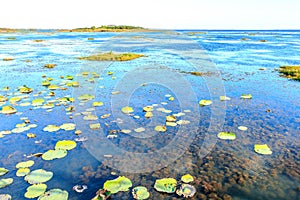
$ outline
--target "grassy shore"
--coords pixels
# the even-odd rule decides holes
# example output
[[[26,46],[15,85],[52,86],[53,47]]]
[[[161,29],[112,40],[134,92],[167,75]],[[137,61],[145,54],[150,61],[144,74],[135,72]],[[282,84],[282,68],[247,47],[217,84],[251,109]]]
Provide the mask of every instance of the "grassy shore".
[[[279,69],[279,73],[281,73],[284,77],[299,81],[300,81],[300,66],[281,66]]]

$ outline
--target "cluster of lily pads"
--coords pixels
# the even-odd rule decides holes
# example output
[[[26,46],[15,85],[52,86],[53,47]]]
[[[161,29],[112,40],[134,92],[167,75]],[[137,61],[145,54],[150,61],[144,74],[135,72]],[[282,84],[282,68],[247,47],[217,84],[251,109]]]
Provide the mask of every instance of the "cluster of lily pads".
[[[270,148],[269,148],[267,144],[255,144],[254,147],[254,151],[259,154],[267,155],[272,154],[272,152]],[[236,134],[232,132],[219,132],[217,136],[219,139],[226,140],[235,140],[236,138]],[[210,100],[201,100],[199,103],[200,106],[208,106],[212,104],[213,102]],[[240,98],[243,99],[252,99],[252,95],[250,94],[242,94]],[[231,98],[226,96],[220,96],[220,100],[223,101],[227,101],[231,100]],[[242,131],[246,131],[248,128],[244,126],[239,126],[238,129]]]
[[[167,193],[171,194],[176,192],[176,194],[185,198],[190,198],[194,196],[196,192],[196,188],[188,183],[194,182],[194,178],[190,174],[186,174],[181,177],[181,181],[177,182],[177,180],[173,178],[165,178],[156,180],[154,187],[158,192]],[[120,192],[127,192],[131,188],[133,184],[132,184],[131,180],[124,176],[119,176],[118,178],[111,180],[106,181],[103,186],[103,188],[98,190],[95,197],[91,200],[105,200],[113,194]],[[143,200],[147,199],[151,196],[147,188],[143,186],[135,186],[131,191],[132,195],[134,199]]]

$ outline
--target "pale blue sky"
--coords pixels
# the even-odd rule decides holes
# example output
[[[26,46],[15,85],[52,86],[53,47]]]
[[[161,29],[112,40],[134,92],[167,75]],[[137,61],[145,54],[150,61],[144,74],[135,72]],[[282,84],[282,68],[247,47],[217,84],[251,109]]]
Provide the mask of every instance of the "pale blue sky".
[[[68,28],[98,26],[108,24],[121,24],[141,26],[149,28],[174,29],[300,29],[300,0],[196,0],[95,0],[2,0],[0,10],[0,27],[23,28]]]

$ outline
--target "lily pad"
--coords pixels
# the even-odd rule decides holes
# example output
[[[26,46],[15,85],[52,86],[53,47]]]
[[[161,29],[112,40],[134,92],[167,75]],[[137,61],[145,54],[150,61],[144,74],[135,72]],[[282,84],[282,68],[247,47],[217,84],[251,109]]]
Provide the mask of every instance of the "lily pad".
[[[146,131],[145,130],[145,128],[141,127],[137,128],[133,130],[138,133]]]
[[[162,132],[166,132],[167,130],[166,126],[163,126],[159,125],[155,127],[155,131]]]
[[[150,197],[150,193],[148,192],[147,188],[142,186],[139,186],[132,189],[132,194],[134,198],[134,199],[143,200],[148,199]]]
[[[132,183],[130,179],[129,179],[124,176],[119,176],[119,177],[113,180],[109,180],[104,183],[104,189],[108,190],[109,191],[113,194],[118,193],[120,191],[128,191],[131,186],[132,188]]]
[[[210,100],[202,100],[199,102],[200,106],[207,106],[212,104],[212,101]]]
[[[12,199],[11,195],[7,194],[0,194],[0,200],[12,200]]]
[[[91,100],[95,98],[95,96],[93,95],[88,94],[84,94],[82,95],[81,95],[77,98],[80,100]]]
[[[50,90],[55,90],[59,88],[59,86],[55,85],[49,85],[48,88]]]
[[[67,75],[65,78],[68,80],[73,80],[74,78],[75,77],[71,75]]]
[[[32,105],[35,106],[40,106],[46,101],[44,99],[40,98],[32,100]]]
[[[243,99],[252,99],[252,95],[250,94],[242,94],[241,97]]]
[[[232,99],[226,96],[220,96],[220,100],[223,101],[228,101]]]
[[[35,184],[30,186],[25,190],[27,190],[25,194],[23,195],[27,198],[35,198],[40,196],[45,193],[46,189],[47,189],[47,185],[45,184]]]
[[[143,106],[143,111],[146,112],[152,112],[153,110],[153,106],[145,106],[144,108]]]
[[[244,131],[248,130],[249,129],[245,126],[239,126],[238,129]]]
[[[176,117],[172,115],[168,116],[166,116],[166,121],[169,122],[176,122]]]
[[[236,139],[236,135],[232,132],[221,132],[218,134],[218,138],[225,140],[235,140]]]
[[[132,107],[127,106],[122,108],[122,112],[125,114],[129,114],[135,111],[133,109]]]
[[[153,117],[153,113],[149,111],[145,113],[145,117],[148,118],[149,118]]]
[[[41,85],[42,83],[42,86],[50,86],[51,84],[51,82],[47,80],[43,80],[45,81],[42,81]]]
[[[17,111],[14,107],[10,106],[3,106],[1,112],[1,113],[6,114],[13,114],[17,112]]]
[[[85,116],[84,115],[83,120],[93,121],[98,120],[98,117],[96,115],[92,115],[90,114]]]
[[[186,120],[181,120],[177,121],[177,124],[181,125],[185,125],[190,124],[190,121]]]
[[[19,168],[16,173],[16,176],[21,177],[25,176],[30,173],[30,169],[28,168]]]
[[[68,131],[75,130],[76,126],[74,123],[65,123],[61,125],[60,128],[60,129],[64,129],[62,130]]]
[[[75,148],[77,144],[76,143],[75,141],[69,140],[61,140],[63,141],[58,141],[56,144],[55,149],[57,150],[61,149],[59,150],[70,150]]]
[[[4,168],[0,168],[0,176],[4,175],[10,171]]]
[[[7,98],[1,95],[0,96],[0,102],[4,102],[7,101]]]
[[[31,184],[35,184],[42,183],[49,181],[53,176],[53,173],[52,172],[41,169],[38,169],[31,172],[31,173],[25,176],[24,180]]]
[[[103,106],[103,102],[93,102],[93,105],[94,107]]]
[[[269,148],[267,144],[255,144],[254,147],[254,151],[259,154],[265,155],[269,155],[273,153],[272,152],[270,148]]]
[[[25,86],[23,86],[19,88],[19,92],[22,93],[28,94],[32,92],[33,90],[33,89],[28,87],[24,85]]]
[[[154,187],[157,191],[161,192],[170,193],[174,193],[176,189],[177,183],[177,181],[173,178],[162,178],[164,179],[160,179],[156,180]]]
[[[50,125],[46,126],[44,129],[43,127],[43,131],[48,132],[55,132],[59,130],[60,130],[60,126],[54,125]]]
[[[18,102],[22,99],[19,97],[11,97],[9,101],[12,103]]]
[[[100,129],[101,126],[100,123],[96,123],[94,124],[89,124],[90,129],[95,130]]]
[[[173,127],[177,126],[177,123],[175,122],[166,122],[166,126],[170,126]]]
[[[64,190],[58,189],[52,189],[46,192],[37,199],[39,200],[68,200],[68,192]]]
[[[57,65],[55,64],[45,64],[44,67],[47,68],[53,68]]]
[[[180,188],[176,190],[176,193],[180,196],[182,196],[186,198],[189,198],[194,196],[196,192],[196,188],[194,186],[187,184],[182,184]]]
[[[34,165],[34,161],[32,160],[28,160],[30,161],[20,162],[16,165],[16,168],[26,168],[30,167]]]
[[[193,175],[192,177],[190,174],[185,174],[187,175],[183,175],[181,178],[181,181],[185,183],[189,183],[194,181]]]
[[[65,157],[67,155],[67,151],[65,150],[58,149],[56,150],[49,150],[42,155],[42,159],[46,160],[50,160],[59,159]]]
[[[9,178],[5,179],[0,179],[0,188],[3,188],[8,186],[13,183],[13,179],[12,178]]]

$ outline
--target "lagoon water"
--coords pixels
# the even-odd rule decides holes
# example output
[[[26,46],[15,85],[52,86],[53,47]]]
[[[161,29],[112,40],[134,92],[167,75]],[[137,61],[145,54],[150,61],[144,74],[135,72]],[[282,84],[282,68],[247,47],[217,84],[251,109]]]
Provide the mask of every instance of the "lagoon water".
[[[19,102],[11,103],[7,101],[2,105],[13,105],[19,112],[11,115],[0,114],[0,131],[12,130],[26,118],[38,127],[19,133],[3,134],[0,140],[0,167],[4,167],[10,171],[0,178],[13,178],[14,182],[10,186],[0,189],[0,194],[9,194],[15,199],[25,199],[24,194],[29,184],[24,181],[23,177],[17,177],[15,165],[20,161],[35,160],[32,170],[41,168],[54,173],[53,178],[47,182],[48,189],[59,188],[68,191],[69,199],[82,200],[91,199],[106,180],[124,176],[131,179],[134,187],[141,185],[148,187],[152,199],[180,199],[179,195],[158,193],[153,187],[156,179],[171,177],[179,181],[181,176],[189,172],[195,179],[192,183],[198,191],[192,199],[300,199],[300,83],[280,76],[276,69],[283,65],[300,65],[300,31],[192,31],[133,33],[62,33],[51,31],[45,32],[0,34],[0,88],[9,87],[8,91],[0,90],[0,95],[9,98],[19,96],[18,87],[25,85],[33,89],[32,93],[24,96]],[[141,53],[147,56],[135,60],[124,62],[96,62],[77,59],[78,57],[111,50],[115,52],[130,52]],[[79,138],[88,138],[85,142],[78,141],[75,149],[69,151],[66,157],[47,162],[40,157],[27,157],[32,154],[43,153],[53,148],[58,140],[74,140]],[[185,113],[177,119],[189,120],[190,124],[167,128],[166,132],[153,132],[155,125],[162,125],[167,114],[156,110],[158,108],[170,110],[171,114]],[[46,132],[42,129],[50,124],[59,126],[65,123],[73,123],[83,132],[79,136],[75,134],[75,130],[67,131]],[[83,111],[88,111],[97,116],[102,129],[91,132],[88,125],[98,121],[85,121],[80,118]],[[21,106],[25,102],[29,102],[38,97],[55,103],[54,109],[45,109],[40,106]],[[146,159],[143,166],[137,156],[139,152],[148,155],[164,148],[168,147],[165,155],[158,154],[151,158],[153,162]],[[48,96],[49,90],[40,83],[49,77],[53,78],[52,83],[61,87],[55,91],[55,96]],[[272,151],[272,155],[259,155],[254,150],[254,144],[267,144]],[[233,132],[237,135],[235,140],[222,140],[216,137],[219,131]],[[80,87],[69,87],[65,85],[67,75],[71,75],[80,83]],[[110,199],[133,199],[130,191],[113,194]],[[149,120],[144,117],[143,106],[154,105],[153,117]],[[78,101],[78,96],[86,93],[95,95],[95,99],[85,102]],[[86,184],[89,188],[82,193],[77,193],[71,189],[77,184]],[[121,108],[129,105],[135,110],[132,116],[122,114]],[[198,103],[201,99],[212,99],[213,105],[200,107]],[[92,101],[102,101],[104,105],[90,110]],[[222,103],[218,98],[220,94],[228,96],[232,99]],[[60,102],[61,97],[73,97],[76,102]],[[252,94],[253,99],[241,99],[241,94]],[[133,129],[146,126],[146,131],[139,133]],[[50,63],[57,64],[52,70],[43,66]],[[188,72],[201,71],[203,76],[195,76]],[[118,148],[130,153],[119,154],[113,148]],[[133,132],[129,134],[121,133],[120,129],[128,129]],[[36,134],[36,138],[27,138],[27,132]],[[71,113],[65,110],[71,105],[76,109]],[[247,131],[238,130],[238,126],[247,126]],[[2,58],[15,58],[11,61],[2,61]],[[86,71],[90,72],[86,77],[81,73]],[[169,100],[169,96],[173,96],[175,100]],[[111,94],[118,90],[120,94]],[[93,75],[95,71],[100,77]],[[113,155],[110,161],[109,154]]]

